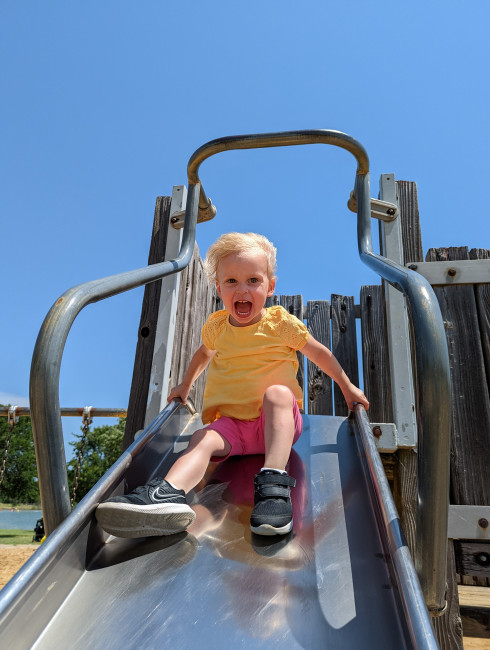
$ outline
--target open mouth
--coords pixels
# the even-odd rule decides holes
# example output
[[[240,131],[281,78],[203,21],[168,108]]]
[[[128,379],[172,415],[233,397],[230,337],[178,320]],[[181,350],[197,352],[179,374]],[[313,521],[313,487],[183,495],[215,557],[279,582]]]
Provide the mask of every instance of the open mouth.
[[[251,315],[252,309],[252,303],[248,301],[236,301],[234,305],[235,307],[235,312],[238,317],[245,318]]]

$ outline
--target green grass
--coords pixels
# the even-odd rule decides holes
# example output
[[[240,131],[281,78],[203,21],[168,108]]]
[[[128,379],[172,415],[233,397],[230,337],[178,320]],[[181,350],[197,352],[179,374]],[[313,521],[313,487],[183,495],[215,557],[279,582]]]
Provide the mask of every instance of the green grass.
[[[17,545],[22,544],[31,544],[34,533],[28,530],[6,529],[0,529],[0,545],[5,544]]]
[[[20,510],[40,510],[42,505],[38,504],[16,504],[6,503],[0,502],[0,510],[11,510],[12,508]]]

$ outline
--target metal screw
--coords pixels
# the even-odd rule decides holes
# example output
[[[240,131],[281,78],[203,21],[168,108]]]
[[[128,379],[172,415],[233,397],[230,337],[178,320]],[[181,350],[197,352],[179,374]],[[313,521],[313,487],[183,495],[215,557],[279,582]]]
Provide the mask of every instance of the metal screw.
[[[382,433],[382,431],[380,426],[375,426],[373,429],[373,435],[378,438],[381,437]]]
[[[478,521],[479,526],[484,529],[486,529],[487,528],[489,523],[487,519],[485,518],[480,518]]]
[[[393,216],[395,213],[396,212],[394,208],[391,208],[387,209],[387,214],[391,216]]]
[[[170,221],[173,224],[178,222],[179,220],[179,218],[175,216],[171,218]]]
[[[454,277],[457,273],[456,269],[452,268],[448,269],[448,272],[447,272],[450,277]]]
[[[475,556],[477,563],[483,566],[485,566],[489,564],[489,558],[488,554],[484,553],[480,553]]]
[[[415,264],[410,264],[408,268],[415,271],[417,270],[417,265]]]

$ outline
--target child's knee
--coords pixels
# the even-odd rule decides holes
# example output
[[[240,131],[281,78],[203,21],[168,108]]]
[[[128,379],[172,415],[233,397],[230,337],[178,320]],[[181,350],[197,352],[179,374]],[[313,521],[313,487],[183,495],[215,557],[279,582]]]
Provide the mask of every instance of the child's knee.
[[[194,448],[198,446],[203,446],[210,442],[211,436],[208,429],[203,428],[194,432],[191,437],[188,448]]]
[[[215,451],[221,449],[224,445],[224,441],[220,434],[213,430],[208,428],[203,428],[195,431],[191,438],[188,448],[188,450],[194,449],[198,447],[203,450],[206,450],[209,454],[213,455]]]
[[[264,406],[270,405],[273,406],[292,407],[293,401],[293,396],[291,390],[287,386],[281,385],[272,385],[267,388],[264,394]]]

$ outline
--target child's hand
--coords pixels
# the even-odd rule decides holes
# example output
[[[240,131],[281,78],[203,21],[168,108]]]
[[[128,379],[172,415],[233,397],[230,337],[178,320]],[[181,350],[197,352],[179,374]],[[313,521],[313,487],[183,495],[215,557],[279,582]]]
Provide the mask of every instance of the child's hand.
[[[367,411],[369,408],[369,402],[364,394],[361,389],[357,387],[350,383],[350,386],[346,386],[342,391],[344,397],[348,407],[352,411],[355,403],[361,403]]]
[[[172,388],[167,398],[167,403],[175,399],[180,398],[183,404],[186,404],[188,396],[190,391],[190,387],[186,386],[186,385],[182,383]]]

